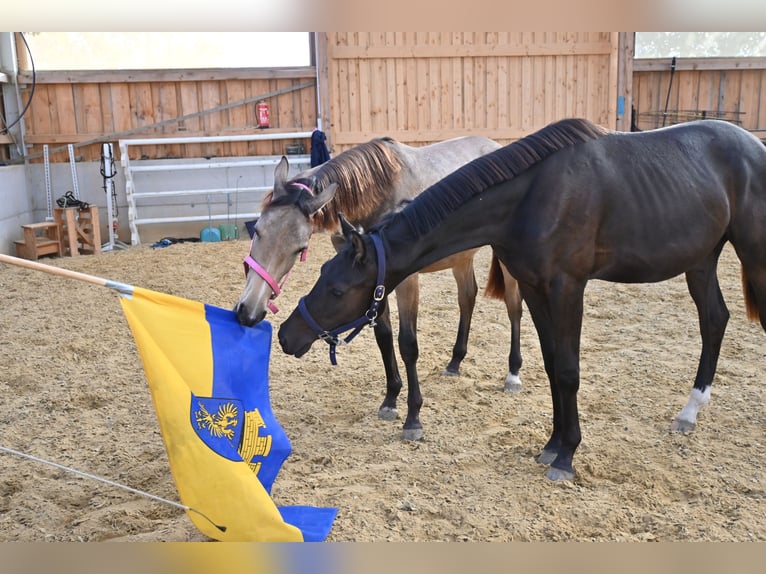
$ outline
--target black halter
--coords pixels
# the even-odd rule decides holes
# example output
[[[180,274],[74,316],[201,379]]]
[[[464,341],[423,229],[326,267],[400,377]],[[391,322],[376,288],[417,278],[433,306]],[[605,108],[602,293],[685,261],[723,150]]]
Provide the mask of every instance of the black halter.
[[[383,283],[385,275],[385,254],[381,239],[377,234],[373,233],[369,235],[375,247],[377,258],[377,280],[370,306],[363,316],[357,319],[328,331],[324,329],[313,319],[307,308],[303,296],[299,301],[298,310],[310,328],[316,333],[318,338],[328,343],[330,347],[329,352],[332,365],[337,365],[336,356],[336,346],[348,344],[365,326],[375,327],[376,323],[377,313],[385,294],[385,287]],[[350,330],[354,330],[344,339],[340,339],[339,335]]]

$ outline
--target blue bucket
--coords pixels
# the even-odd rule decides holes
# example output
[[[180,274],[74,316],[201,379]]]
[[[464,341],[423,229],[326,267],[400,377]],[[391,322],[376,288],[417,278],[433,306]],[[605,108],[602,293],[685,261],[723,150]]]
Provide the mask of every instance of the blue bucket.
[[[200,240],[203,242],[221,242],[221,233],[219,229],[215,227],[207,227],[202,230],[200,234]]]

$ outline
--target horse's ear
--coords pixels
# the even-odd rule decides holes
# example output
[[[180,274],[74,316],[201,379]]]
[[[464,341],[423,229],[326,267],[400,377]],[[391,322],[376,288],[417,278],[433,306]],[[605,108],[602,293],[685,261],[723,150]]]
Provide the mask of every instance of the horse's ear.
[[[317,212],[333,199],[338,187],[337,183],[332,183],[325,188],[306,202],[306,206],[308,209],[310,216]]]
[[[346,238],[341,234],[331,234],[331,242],[336,252],[340,252],[341,248],[346,244]]]
[[[355,259],[358,261],[364,261],[366,252],[366,248],[362,236],[362,232],[353,226],[340,211],[337,215],[340,222],[343,235],[345,237],[346,241],[351,243],[355,252]]]
[[[337,216],[341,226],[341,231],[343,236],[348,240],[351,234],[357,231],[351,223],[347,220],[342,212],[337,212]]]
[[[289,164],[286,156],[283,155],[275,170],[274,176],[273,197],[275,199],[286,192],[286,186],[289,170]]]

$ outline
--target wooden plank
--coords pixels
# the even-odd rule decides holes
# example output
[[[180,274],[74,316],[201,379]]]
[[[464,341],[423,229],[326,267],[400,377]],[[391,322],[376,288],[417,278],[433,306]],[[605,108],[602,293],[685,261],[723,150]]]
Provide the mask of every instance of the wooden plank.
[[[184,82],[178,84],[178,92],[180,100],[179,112],[184,116],[200,111],[201,107],[199,99],[198,85],[195,83]],[[181,135],[189,135],[197,133],[203,133],[202,124],[202,117],[191,117],[180,122],[178,130]],[[185,147],[185,157],[202,157],[203,153],[201,144],[187,144]]]
[[[25,137],[25,141],[31,135],[53,131],[52,114],[57,106],[51,98],[51,92],[52,88],[48,86],[40,86],[35,89],[35,95],[31,105],[29,116],[25,124],[27,131]]]
[[[318,109],[316,113],[315,125],[320,129],[324,131],[327,137],[327,145],[330,150],[332,145],[331,138],[331,134],[329,129],[331,125],[329,88],[330,82],[330,77],[328,43],[328,34],[323,32],[316,32],[316,52],[317,62],[316,75],[318,83],[317,88],[317,93]]]
[[[407,112],[405,130],[413,130],[418,128],[418,85],[417,62],[413,59],[407,59],[405,64],[406,70],[406,87],[407,85],[405,104]]]
[[[603,80],[606,102],[605,108],[602,112],[604,115],[602,125],[611,129],[617,129],[617,111],[618,85],[620,34],[616,32],[608,33],[612,46],[612,51],[608,58],[602,58],[602,69],[605,76]]]
[[[556,57],[550,56],[546,56],[542,58],[543,62],[543,76],[542,80],[543,88],[543,123],[548,124],[563,118],[557,116],[556,109]]]
[[[735,113],[740,111],[740,101],[741,75],[738,71],[722,72],[722,78],[723,82],[718,111],[728,113]]]
[[[451,102],[452,118],[450,123],[443,126],[446,128],[466,128],[465,120],[464,77],[463,58],[449,58],[451,70]],[[462,33],[458,32],[453,32],[451,38],[453,45],[459,45],[462,41]]]
[[[375,95],[372,92],[376,90],[375,72],[371,71],[371,67],[375,67],[375,61],[380,62],[380,60],[367,60],[358,62],[357,78],[358,88],[357,86],[358,102],[359,128],[363,131],[377,131],[376,118],[372,117],[381,112],[376,110],[374,102]],[[359,34],[366,38],[368,34]]]
[[[298,115],[298,127],[304,128],[307,127],[317,127],[317,89],[313,87],[301,90],[296,94],[299,94],[299,101],[300,111]]]
[[[439,59],[440,91],[439,95],[440,101],[440,116],[438,125],[450,128],[454,127],[453,121],[454,115],[452,104],[453,103],[451,91],[452,79],[452,74],[451,59],[445,58]]]
[[[428,95],[428,108],[429,112],[428,119],[428,127],[433,129],[442,125],[442,101],[441,94],[442,90],[441,63],[440,59],[429,59],[426,64],[428,70],[429,80],[426,88]],[[428,42],[433,45],[441,40],[439,33],[428,33]]]
[[[631,127],[632,113],[632,108],[634,104],[633,65],[633,56],[635,48],[635,33],[619,32],[618,45],[617,80],[617,96],[624,98],[624,112],[621,116],[617,116],[616,129],[622,131],[630,131]]]
[[[53,71],[47,70],[35,71],[35,84],[127,83],[184,82],[239,80],[254,80],[312,78],[316,78],[316,69],[313,65],[304,67],[254,68],[214,68],[183,70],[174,69],[164,70],[65,70]],[[19,82],[32,84],[32,72],[24,70],[19,73]]]
[[[82,107],[83,115],[83,127],[85,132],[91,134],[103,133],[105,132],[101,107],[101,101],[99,84],[86,84],[81,86]]]
[[[180,115],[179,105],[178,88],[179,84],[174,82],[163,82],[159,87],[159,103],[161,110],[161,115],[163,120],[169,120]],[[183,157],[184,150],[180,145],[172,144],[166,148],[167,157],[174,158]],[[162,132],[171,135],[179,135],[178,123],[169,123],[163,127]]]
[[[399,80],[400,62],[393,59],[385,59],[385,105],[387,112],[387,116],[386,131],[397,130],[403,123],[401,120],[398,95],[400,82]],[[388,31],[382,39],[386,45],[394,44],[396,40],[396,34]]]
[[[554,95],[552,104],[553,108],[552,112],[555,117],[560,118],[564,118],[569,117],[566,107],[568,99],[568,93],[569,87],[567,75],[567,68],[566,66],[567,58],[560,56],[555,56],[552,68],[553,80],[553,87]]]
[[[761,97],[760,99],[761,89],[766,88],[766,71],[759,71],[759,84],[760,86],[751,96],[754,100],[758,102],[758,108],[757,119],[753,127],[748,128],[750,129],[758,129],[762,130],[766,129],[766,104],[761,103]],[[756,134],[762,139],[766,138],[766,134],[762,133]],[[755,97],[757,93],[759,97]]]
[[[333,58],[334,65],[337,66],[337,72],[336,89],[330,93],[334,95],[333,100],[335,104],[333,109],[332,120],[335,125],[334,133],[345,132],[351,129],[349,114],[350,99],[349,78],[349,67],[354,63],[344,60],[337,60]]]
[[[544,44],[532,42],[512,45],[508,44],[503,45],[468,42],[458,45],[450,45],[432,46],[420,40],[417,44],[402,46],[371,46],[361,49],[357,47],[338,46],[334,54],[335,59],[357,60],[375,58],[409,58],[420,59],[450,57],[472,58],[496,56],[540,56],[566,54],[577,55],[610,54],[612,47],[610,41],[573,43]]]
[[[417,108],[416,125],[417,129],[428,129],[430,126],[429,116],[430,102],[430,78],[428,64],[428,60],[423,58],[418,58],[415,60],[416,66],[416,98]],[[425,32],[415,32],[416,42],[420,45],[427,43],[427,37]]]
[[[412,144],[421,144],[425,142],[433,142],[466,135],[466,129],[417,129],[413,130],[391,130],[387,135],[402,142]],[[500,142],[510,142],[530,134],[530,131],[521,129],[517,127],[509,128],[474,128],[470,130],[470,135],[484,136]],[[380,135],[373,132],[348,131],[336,134],[335,143],[345,149],[352,146],[358,145]]]
[[[760,93],[762,72],[757,70],[747,70],[739,72],[741,77],[740,92],[740,98],[738,107],[742,114],[740,118],[742,122],[741,125],[746,129],[755,129],[759,127],[757,122],[759,113],[760,98],[751,96]]]
[[[202,109],[218,107],[222,102],[220,88],[220,83],[216,81],[204,81],[199,83],[200,104]],[[207,114],[203,119],[203,124],[205,131],[220,131],[224,125],[224,120],[220,111],[215,113]],[[203,157],[219,157],[225,155],[224,145],[220,143],[214,143],[210,144],[203,144],[202,149]]]
[[[710,71],[715,70],[722,71],[740,69],[766,69],[766,58],[677,58],[676,65],[676,70],[705,70]],[[659,58],[655,59],[635,59],[633,63],[633,68],[634,72],[653,72],[670,70],[671,58]]]
[[[525,133],[529,133],[533,131],[534,90],[528,88],[522,91],[520,100],[521,106],[521,112],[520,116],[521,124],[521,128]],[[533,86],[534,76],[533,64],[531,58],[521,58],[521,80],[523,86]],[[525,31],[522,35],[522,42],[533,42],[533,35]]]
[[[59,84],[54,87],[51,103],[53,104],[51,111],[51,119],[53,127],[58,131],[65,133],[78,133],[74,112],[75,107],[74,102],[73,86]]]
[[[496,56],[490,56],[485,59],[485,89],[484,96],[485,126],[488,128],[493,128],[497,129],[499,126],[499,101],[500,96],[499,87],[499,62],[500,58]],[[499,37],[497,32],[487,32],[484,39],[486,43],[495,45],[499,44]]]

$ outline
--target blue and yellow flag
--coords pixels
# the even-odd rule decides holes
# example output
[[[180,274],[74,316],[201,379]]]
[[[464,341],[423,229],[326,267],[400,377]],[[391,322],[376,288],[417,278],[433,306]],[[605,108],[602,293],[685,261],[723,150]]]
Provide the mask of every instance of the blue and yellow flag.
[[[270,495],[271,488],[282,465],[292,450],[290,442],[271,410],[268,379],[268,370],[272,336],[271,324],[263,321],[254,327],[243,327],[237,322],[234,312],[134,286],[131,294],[122,294],[121,303],[141,356],[179,496],[195,526],[208,537],[223,541],[259,541],[264,542],[323,541],[329,533],[338,509],[301,506],[276,507]]]

